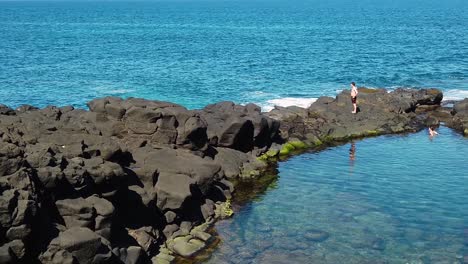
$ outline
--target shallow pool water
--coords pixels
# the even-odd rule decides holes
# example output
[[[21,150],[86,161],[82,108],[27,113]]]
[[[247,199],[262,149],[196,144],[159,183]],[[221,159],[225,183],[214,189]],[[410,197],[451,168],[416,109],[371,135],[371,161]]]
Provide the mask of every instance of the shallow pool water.
[[[445,127],[440,127],[438,137],[430,139],[425,131],[414,134],[377,137],[354,142],[320,151],[302,154],[279,164],[279,177],[268,190],[251,201],[235,208],[236,213],[234,218],[217,223],[217,230],[222,242],[207,263],[451,263],[468,263],[468,139]]]

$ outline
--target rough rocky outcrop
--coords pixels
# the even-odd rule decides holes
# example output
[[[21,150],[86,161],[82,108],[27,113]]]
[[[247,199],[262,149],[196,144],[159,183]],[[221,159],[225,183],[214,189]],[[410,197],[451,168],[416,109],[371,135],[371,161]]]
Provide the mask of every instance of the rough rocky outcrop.
[[[256,105],[240,106],[227,102],[210,106],[202,110],[190,111],[177,104],[132,98],[126,100],[110,97],[89,101],[89,111],[67,107],[48,107],[41,109],[25,105],[16,110],[0,105],[0,263],[30,262],[35,259],[43,263],[150,263],[152,257],[159,253],[166,241],[183,241],[204,248],[208,239],[190,234],[194,227],[212,222],[223,213],[218,213],[234,191],[232,183],[227,179],[245,175],[249,176],[266,165],[257,161],[254,155],[268,148],[278,133],[279,122],[264,116]],[[184,248],[182,242],[171,244],[171,250],[183,256]]]
[[[321,97],[307,109],[296,107],[277,107],[266,115],[281,121],[280,131],[283,138],[293,142],[285,146],[291,149],[298,148],[297,143],[302,141],[306,145],[318,145],[327,142],[345,140],[358,137],[371,136],[383,134],[408,132],[420,130],[426,126],[429,119],[428,112],[441,108],[442,93],[437,89],[417,90],[400,89],[390,92],[384,89],[374,89],[360,88],[358,99],[358,114],[351,114],[352,106],[350,99],[349,91],[344,91],[334,98],[330,97]],[[288,150],[283,147],[283,153],[287,154]]]
[[[463,132],[468,133],[468,101],[457,102],[453,110],[439,106],[443,95],[437,90],[410,90],[400,89],[390,93],[384,90],[360,89],[358,101],[360,112],[353,116],[348,92],[341,93],[336,98],[322,97],[308,109],[293,107],[277,107],[269,113],[262,113],[257,105],[250,104],[243,106],[223,102],[192,111],[176,104],[132,98],[124,100],[112,97],[97,99],[89,102],[89,111],[67,107],[48,107],[41,109],[26,105],[14,110],[0,104],[0,263],[171,263],[175,255],[190,257],[206,247],[212,240],[207,228],[216,219],[230,214],[229,201],[234,191],[233,179],[256,176],[268,165],[264,161],[288,154],[293,150],[356,137],[418,130],[441,121]]]
[[[268,148],[278,135],[279,122],[273,119],[267,117],[261,113],[261,108],[253,104],[247,104],[246,106],[236,105],[231,102],[220,102],[220,103],[209,105],[199,112],[201,116],[205,119],[208,125],[207,133],[210,143],[214,146],[224,147],[239,150],[244,152],[248,152],[256,148],[260,149],[260,152]]]
[[[468,98],[465,98],[464,100],[457,102],[454,103],[453,110],[452,109],[451,113],[453,116],[453,118],[446,120],[448,126],[460,131],[466,136],[468,136]]]

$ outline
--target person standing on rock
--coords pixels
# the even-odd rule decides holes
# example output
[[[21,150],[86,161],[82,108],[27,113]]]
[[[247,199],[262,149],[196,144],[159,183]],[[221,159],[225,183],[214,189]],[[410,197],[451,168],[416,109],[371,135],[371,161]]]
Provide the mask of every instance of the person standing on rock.
[[[356,86],[354,82],[352,82],[351,85],[351,99],[353,106],[353,111],[350,113],[356,114],[357,112],[357,99],[358,91]]]

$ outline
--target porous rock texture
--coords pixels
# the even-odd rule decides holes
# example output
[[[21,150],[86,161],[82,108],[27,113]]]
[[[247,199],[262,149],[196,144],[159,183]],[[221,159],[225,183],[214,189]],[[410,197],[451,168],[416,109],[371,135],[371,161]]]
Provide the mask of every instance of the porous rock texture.
[[[241,106],[226,102],[209,106],[204,110],[190,111],[177,104],[132,98],[124,99],[109,97],[89,101],[89,111],[68,107],[47,107],[41,110],[31,106],[23,106],[15,110],[2,105],[0,111],[0,263],[151,263],[151,257],[159,253],[160,248],[169,238],[189,234],[194,227],[216,218],[216,208],[230,196],[234,188],[228,178],[239,177],[244,166],[260,169],[266,165],[256,160],[254,153],[262,153],[278,135],[279,123],[263,115],[258,107],[251,105]]]

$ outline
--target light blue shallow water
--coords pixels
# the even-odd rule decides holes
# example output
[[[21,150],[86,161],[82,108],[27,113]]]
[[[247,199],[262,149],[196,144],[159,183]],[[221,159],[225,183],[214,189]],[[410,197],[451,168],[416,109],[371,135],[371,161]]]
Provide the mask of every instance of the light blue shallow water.
[[[335,94],[337,90],[347,89],[350,80],[369,87],[437,87],[449,91],[449,97],[468,97],[468,0],[402,0],[360,1],[342,0],[320,1],[286,1],[174,1],[130,2],[110,1],[106,2],[84,1],[24,2],[20,1],[0,2],[0,102],[15,107],[21,104],[33,104],[38,106],[71,104],[82,107],[93,98],[107,95],[132,96],[171,101],[193,108],[223,100],[231,100],[238,103],[255,102],[265,107],[290,102],[290,98],[308,98]]]
[[[466,263],[468,259],[468,139],[442,126],[439,136],[430,141],[426,131],[406,136],[389,136],[366,139],[354,143],[354,160],[352,160],[351,143],[317,152],[308,153],[294,157],[279,164],[279,178],[266,193],[236,210],[233,219],[221,222],[216,226],[223,242],[208,263],[409,263]],[[319,243],[310,239],[310,235],[315,229],[329,233],[329,238]]]

